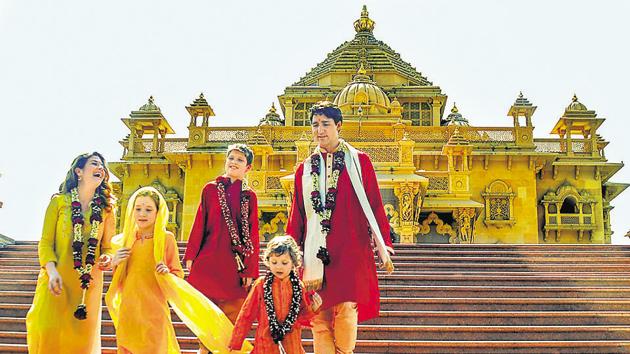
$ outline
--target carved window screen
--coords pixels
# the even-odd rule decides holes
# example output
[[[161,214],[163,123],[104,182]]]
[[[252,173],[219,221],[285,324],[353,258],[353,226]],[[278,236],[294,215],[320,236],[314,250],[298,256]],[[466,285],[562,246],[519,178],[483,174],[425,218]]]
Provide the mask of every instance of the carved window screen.
[[[485,218],[484,223],[488,226],[493,226],[500,227],[513,225],[515,223],[514,212],[514,205],[513,201],[515,197],[511,187],[505,182],[500,180],[495,180],[486,187],[485,192],[481,194],[485,200]]]

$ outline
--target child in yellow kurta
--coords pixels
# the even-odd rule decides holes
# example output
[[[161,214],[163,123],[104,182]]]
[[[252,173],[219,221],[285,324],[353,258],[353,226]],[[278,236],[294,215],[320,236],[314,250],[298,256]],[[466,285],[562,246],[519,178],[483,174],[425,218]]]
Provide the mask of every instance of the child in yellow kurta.
[[[182,279],[184,275],[179,259],[177,244],[174,235],[166,230],[168,219],[168,210],[165,200],[158,191],[151,187],[145,187],[140,189],[129,199],[123,233],[115,237],[113,243],[117,250],[112,263],[116,267],[111,285],[106,295],[107,306],[115,326],[119,353],[132,353],[171,354],[180,353],[174,329],[171,323],[169,303],[184,322],[207,346],[221,352],[226,348],[232,329],[231,323],[219,309],[200,293]]]
[[[109,175],[105,166],[104,158],[98,153],[80,155],[74,160],[65,180],[60,187],[60,193],[53,196],[46,211],[42,236],[38,246],[39,260],[41,267],[33,302],[26,319],[28,349],[31,354],[46,353],[72,353],[101,354],[101,303],[103,287],[103,274],[99,267],[108,267],[111,260],[110,252],[111,238],[115,232],[115,219],[112,207],[111,188],[108,182]],[[85,266],[85,261],[88,256],[88,242],[91,235],[98,239],[94,252],[94,259],[99,261],[89,273],[92,279],[84,295],[73,255],[73,240],[75,236],[81,237],[83,241],[80,266]],[[79,235],[74,234],[73,219],[73,194],[77,200],[74,202],[76,211],[82,215],[83,226],[79,225]],[[82,320],[72,315],[80,304],[85,305],[86,318]],[[93,213],[98,213],[100,208],[101,220],[95,224],[90,222]],[[93,225],[97,226],[93,236],[92,231]],[[100,203],[99,207],[95,209],[95,203]]]

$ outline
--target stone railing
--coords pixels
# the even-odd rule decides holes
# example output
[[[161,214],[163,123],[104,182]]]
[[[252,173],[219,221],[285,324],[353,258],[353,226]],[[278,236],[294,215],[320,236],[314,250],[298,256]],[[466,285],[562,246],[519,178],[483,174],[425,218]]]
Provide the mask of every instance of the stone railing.
[[[420,175],[429,179],[427,190],[427,194],[440,194],[449,192],[449,176],[447,171],[421,171]]]
[[[546,139],[535,139],[534,144],[536,148],[536,152],[555,153],[567,153],[567,145],[566,140],[554,139],[544,138]],[[587,139],[572,139],[572,150],[574,154],[579,155],[590,155],[592,151],[591,141]]]
[[[181,151],[186,150],[187,142],[187,138],[172,138],[158,139],[156,146],[153,139],[142,139],[138,138],[134,140],[133,148],[130,144],[128,138],[120,142],[123,147],[123,158],[129,158],[136,157],[140,158],[145,157],[156,157],[160,156],[165,152]]]

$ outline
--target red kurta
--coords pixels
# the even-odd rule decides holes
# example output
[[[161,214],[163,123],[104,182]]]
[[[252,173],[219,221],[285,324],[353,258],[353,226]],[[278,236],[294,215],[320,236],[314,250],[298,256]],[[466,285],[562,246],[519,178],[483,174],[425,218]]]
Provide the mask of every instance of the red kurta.
[[[250,354],[280,354],[278,346],[272,339],[269,327],[269,322],[264,301],[264,277],[260,277],[254,284],[237,318],[229,347],[236,349],[240,349],[244,339],[251,328],[254,320],[258,320],[258,327],[255,336],[254,349]],[[302,324],[309,322],[314,315],[309,302],[306,299],[306,293],[304,290],[298,318],[292,329],[285,337],[281,343],[288,354],[301,354],[305,352],[301,344],[301,332]],[[275,278],[272,284],[272,293],[276,315],[279,321],[284,321],[289,312],[293,293],[290,278],[282,280]]]
[[[257,199],[256,195],[252,190],[245,191],[250,194],[249,207],[249,216],[250,234],[254,250],[252,255],[245,260],[246,270],[242,273],[238,273],[235,259],[231,249],[231,243],[227,225],[224,219],[219,202],[216,182],[209,182],[203,189],[200,203],[190,235],[184,257],[184,261],[193,260],[193,265],[188,279],[189,283],[213,301],[230,300],[247,297],[247,292],[240,284],[240,277],[258,278],[259,272],[259,241]],[[226,187],[226,197],[230,211],[238,230],[241,228],[240,194],[242,186],[242,181],[238,180]]]
[[[318,293],[322,296],[323,303],[321,311],[343,302],[356,302],[358,306],[358,318],[360,322],[379,316],[380,297],[372,244],[368,229],[368,222],[353,188],[346,167],[338,179],[336,205],[331,217],[331,230],[327,237],[327,247],[332,262],[324,268],[324,286]],[[392,247],[389,222],[385,214],[374,168],[367,154],[359,151],[359,160],[361,167],[363,184],[372,209],[386,245]],[[290,215],[287,226],[287,233],[291,235],[302,249],[306,232],[306,222],[303,195],[302,179],[304,166],[302,161],[295,174],[295,192]],[[326,168],[326,164],[322,164],[322,168]],[[305,202],[311,203],[310,199]]]

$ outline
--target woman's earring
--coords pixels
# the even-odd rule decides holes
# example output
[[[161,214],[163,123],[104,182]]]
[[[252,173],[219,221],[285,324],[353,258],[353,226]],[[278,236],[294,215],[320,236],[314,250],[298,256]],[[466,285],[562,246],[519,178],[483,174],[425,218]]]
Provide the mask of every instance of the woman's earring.
[[[79,181],[83,180],[82,179],[81,175],[80,177],[79,175],[77,179],[79,180],[77,181]]]

